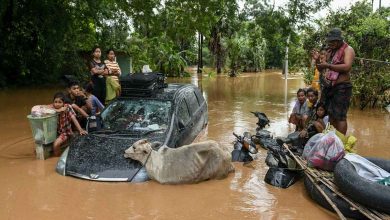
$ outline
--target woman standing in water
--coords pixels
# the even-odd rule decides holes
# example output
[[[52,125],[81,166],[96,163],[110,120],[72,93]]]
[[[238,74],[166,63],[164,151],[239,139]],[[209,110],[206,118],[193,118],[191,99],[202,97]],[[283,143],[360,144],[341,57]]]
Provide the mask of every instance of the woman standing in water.
[[[101,51],[100,47],[94,47],[92,51],[93,60],[90,63],[91,80],[94,86],[93,95],[94,95],[98,98],[100,102],[105,103],[106,95],[106,79],[105,77],[108,73],[108,69],[104,63],[100,60],[101,56]]]
[[[106,96],[106,104],[107,104],[116,97],[120,95],[120,91],[121,89],[118,78],[121,74],[121,70],[117,62],[116,61],[115,53],[113,49],[109,49],[107,52],[107,58],[109,59],[104,61],[108,69],[108,73],[106,84],[106,91],[107,89]]]

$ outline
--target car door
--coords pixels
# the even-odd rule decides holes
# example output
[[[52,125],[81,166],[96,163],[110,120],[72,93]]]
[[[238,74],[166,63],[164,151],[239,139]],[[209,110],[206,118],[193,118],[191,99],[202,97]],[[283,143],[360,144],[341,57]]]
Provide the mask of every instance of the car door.
[[[199,112],[200,110],[199,123],[203,124],[202,125],[202,128],[206,127],[208,123],[208,108],[207,103],[204,98],[200,90],[196,88],[194,90],[197,100],[199,104]]]
[[[188,129],[192,130],[191,131],[190,134],[191,138],[195,139],[196,137],[202,129],[203,127],[203,121],[201,120],[202,112],[197,98],[194,89],[191,89],[187,91],[186,92],[185,98],[188,105],[190,114],[191,116],[191,120],[189,124],[188,125]]]
[[[185,99],[182,95],[182,98],[178,101],[178,105],[176,111],[176,126],[177,128],[175,148],[192,142],[190,134],[191,130],[190,127],[191,119],[189,110]]]

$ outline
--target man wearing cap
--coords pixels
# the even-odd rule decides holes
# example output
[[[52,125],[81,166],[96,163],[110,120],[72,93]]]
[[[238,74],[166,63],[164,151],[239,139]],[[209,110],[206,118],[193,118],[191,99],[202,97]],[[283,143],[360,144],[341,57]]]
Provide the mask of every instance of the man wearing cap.
[[[350,73],[355,56],[354,49],[347,44],[344,40],[340,29],[334,28],[327,34],[326,38],[328,46],[327,57],[326,62],[321,62],[317,64],[317,68],[321,71],[324,70],[326,79],[329,85],[328,88],[325,88],[326,93],[320,94],[326,96],[325,103],[330,119],[331,124],[339,131],[345,135],[347,130],[347,121],[346,119],[352,93],[352,85],[350,81]],[[312,52],[313,59],[318,60],[319,56],[318,52]]]

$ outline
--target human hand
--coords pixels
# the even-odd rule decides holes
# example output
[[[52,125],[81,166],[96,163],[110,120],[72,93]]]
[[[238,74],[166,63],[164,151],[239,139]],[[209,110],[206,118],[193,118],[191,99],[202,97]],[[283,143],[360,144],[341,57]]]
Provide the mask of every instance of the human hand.
[[[326,63],[321,63],[316,65],[318,69],[325,69],[330,67],[330,64]]]
[[[311,51],[312,60],[313,59],[317,60],[318,59],[320,54],[319,54],[318,50],[314,49]]]
[[[307,137],[308,133],[306,129],[302,130],[299,134],[299,137],[303,138]]]
[[[56,109],[56,112],[60,113],[65,111],[65,110],[68,108],[64,106],[58,109]]]
[[[80,135],[86,135],[89,133],[83,129],[82,129],[79,131]]]

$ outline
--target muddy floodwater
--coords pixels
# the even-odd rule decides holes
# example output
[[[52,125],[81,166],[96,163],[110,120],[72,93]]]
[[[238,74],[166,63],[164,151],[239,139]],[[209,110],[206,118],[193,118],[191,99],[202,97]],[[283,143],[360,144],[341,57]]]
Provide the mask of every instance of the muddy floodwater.
[[[34,159],[34,143],[26,116],[33,105],[51,103],[52,96],[58,89],[13,89],[0,92],[0,219],[246,219],[334,219],[336,216],[317,205],[306,195],[303,183],[299,182],[287,189],[281,189],[268,185],[263,181],[267,168],[264,162],[266,151],[261,149],[252,167],[245,167],[238,163],[234,165],[237,171],[224,180],[214,180],[192,185],[161,185],[153,181],[138,184],[96,182],[61,176],[54,171],[58,158],[50,158],[44,161]],[[231,147],[234,139],[233,131],[240,134],[245,131],[255,132],[256,119],[249,111],[258,111],[265,112],[271,120],[270,131],[277,136],[285,135],[294,129],[287,122],[288,115],[291,111],[295,100],[295,93],[297,89],[304,86],[303,80],[297,76],[288,80],[288,86],[285,90],[285,83],[280,73],[266,72],[255,74],[243,74],[236,78],[229,78],[224,76],[209,78],[205,75],[201,81],[194,77],[182,80],[169,80],[173,82],[181,81],[195,84],[202,88],[203,93],[208,102],[209,114],[209,125],[204,139],[212,139]],[[356,149],[360,155],[380,157],[390,159],[389,140],[390,114],[380,109],[366,109],[362,111],[353,107],[348,114],[349,132],[358,138]]]

